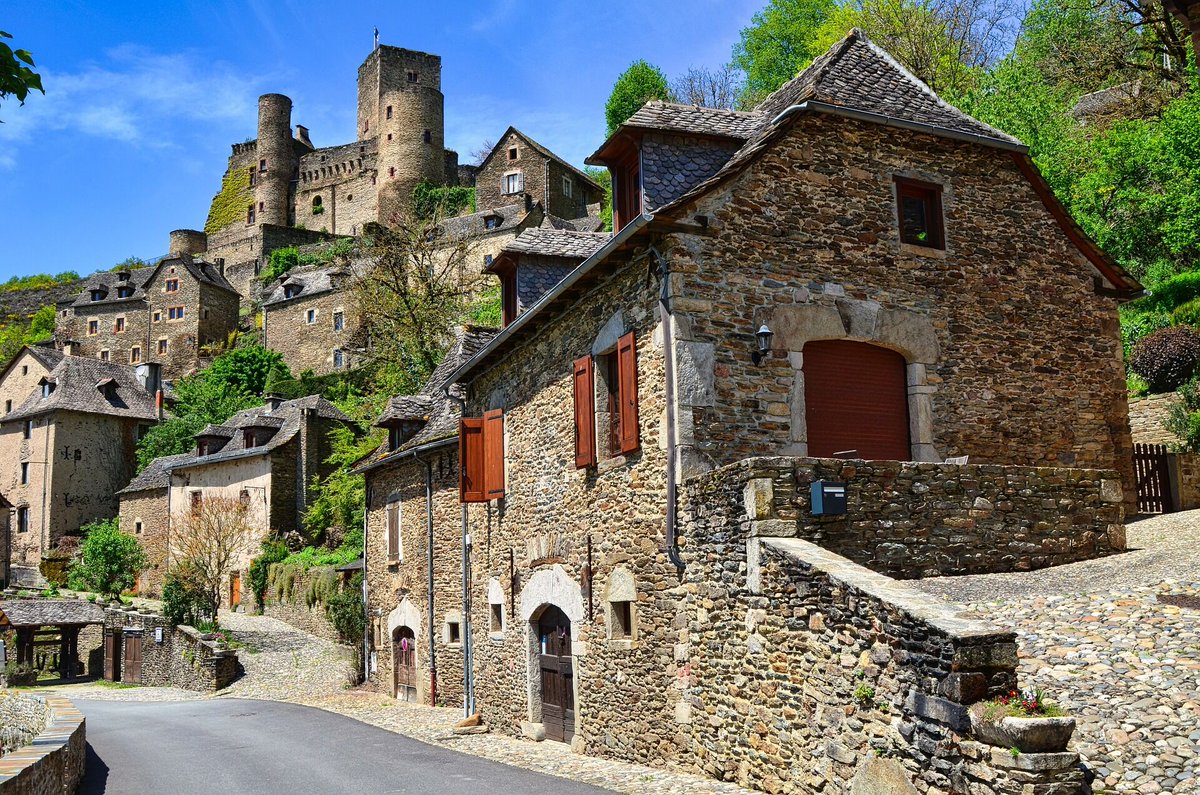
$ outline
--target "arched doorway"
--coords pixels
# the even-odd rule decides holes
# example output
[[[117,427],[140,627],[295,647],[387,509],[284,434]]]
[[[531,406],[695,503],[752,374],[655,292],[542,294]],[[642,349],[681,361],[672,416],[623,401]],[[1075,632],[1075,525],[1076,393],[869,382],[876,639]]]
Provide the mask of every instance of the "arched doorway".
[[[413,702],[418,701],[417,688],[416,661],[416,644],[414,631],[409,626],[398,626],[392,633],[394,681],[395,697],[399,700]]]
[[[533,622],[539,650],[537,656],[540,675],[540,693],[542,721],[547,739],[570,743],[574,737],[575,725],[575,714],[573,668],[571,652],[571,621],[563,611],[554,605],[548,605]]]
[[[820,340],[806,343],[803,348],[803,375],[808,454],[814,457],[830,457],[837,453],[857,451],[853,457],[870,460],[912,460],[909,432],[908,397],[905,358],[894,350],[866,343],[844,340]]]

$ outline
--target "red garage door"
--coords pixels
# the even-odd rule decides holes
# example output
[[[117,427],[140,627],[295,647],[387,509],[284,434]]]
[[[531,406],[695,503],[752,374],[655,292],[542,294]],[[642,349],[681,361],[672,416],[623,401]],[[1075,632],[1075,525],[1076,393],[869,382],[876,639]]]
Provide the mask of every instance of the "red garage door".
[[[828,457],[838,452],[857,449],[857,458],[876,460],[909,460],[911,456],[908,431],[908,407],[906,381],[906,364],[903,356],[891,350],[864,343],[839,340],[808,342],[803,349],[803,366],[809,455],[816,457]]]

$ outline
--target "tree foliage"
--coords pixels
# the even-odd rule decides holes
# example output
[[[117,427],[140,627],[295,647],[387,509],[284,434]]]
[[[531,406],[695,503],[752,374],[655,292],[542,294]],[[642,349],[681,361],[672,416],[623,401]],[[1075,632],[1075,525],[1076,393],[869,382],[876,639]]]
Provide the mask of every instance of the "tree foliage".
[[[747,109],[793,77],[823,51],[819,44],[817,34],[836,8],[836,0],[770,0],[767,6],[755,14],[750,25],[741,31],[739,40],[733,50],[732,65],[744,72],[746,77],[741,105]]]
[[[322,479],[314,477],[313,487],[314,497],[305,514],[303,522],[307,538],[312,543],[338,544],[353,530],[362,527],[365,509],[365,479],[363,475],[351,473],[352,465],[377,448],[381,440],[378,434],[361,436],[345,426],[338,426],[330,431],[331,455],[325,462],[334,467],[329,475]]]
[[[112,519],[90,523],[81,528],[84,536],[80,551],[80,559],[71,569],[69,576],[70,587],[75,590],[92,591],[114,598],[123,591],[132,588],[138,576],[147,564],[147,557],[136,537],[120,531],[117,520]]]
[[[437,217],[446,218],[453,217],[474,211],[475,203],[475,188],[460,186],[438,186],[423,180],[413,189],[412,198],[413,211],[418,219],[426,220]]]
[[[31,68],[35,66],[33,58],[26,49],[14,49],[3,39],[12,39],[11,34],[0,30],[0,100],[5,100],[10,97],[14,97],[23,105],[30,91],[38,91],[44,93],[40,75]]]
[[[211,617],[215,623],[223,589],[230,574],[242,558],[260,547],[263,539],[259,537],[248,516],[248,507],[236,499],[218,496],[207,496],[197,508],[176,513],[171,519],[172,529],[169,554],[171,559],[182,565],[193,588],[198,590],[204,617]]]
[[[673,99],[666,77],[660,68],[640,59],[631,64],[616,80],[605,107],[606,127],[606,134],[610,135],[648,101],[655,100],[671,101]]]
[[[25,322],[18,321],[9,323],[0,328],[0,361],[7,363],[26,345],[32,345],[52,339],[55,328],[55,306],[47,305],[42,307]]]
[[[676,101],[697,106],[731,110],[736,108],[743,91],[743,82],[740,72],[729,63],[713,69],[702,67],[690,67],[687,72],[671,81],[670,90]]]
[[[1195,375],[1200,359],[1200,335],[1189,326],[1177,326],[1159,330],[1149,334],[1133,346],[1129,362],[1130,369],[1146,381],[1151,392],[1157,393],[1173,391],[1188,381]]]

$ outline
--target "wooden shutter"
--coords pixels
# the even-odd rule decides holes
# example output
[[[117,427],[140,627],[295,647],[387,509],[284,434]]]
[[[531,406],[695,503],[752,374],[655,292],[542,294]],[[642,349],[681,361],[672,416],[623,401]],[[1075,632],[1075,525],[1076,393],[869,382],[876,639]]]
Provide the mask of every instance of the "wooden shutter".
[[[387,552],[389,560],[399,559],[400,502],[396,500],[392,500],[387,503],[386,508]]]
[[[593,359],[588,355],[575,361],[573,367],[574,419],[576,454],[575,452],[575,464],[577,468],[585,468],[597,464],[595,424],[594,370]]]
[[[636,359],[636,335],[631,331],[620,338],[617,345],[617,353],[619,396],[620,448],[622,454],[634,451],[639,448],[637,364]]]
[[[808,448],[809,456],[826,457],[842,451],[857,450],[857,457],[869,460],[911,460],[911,450],[909,445],[906,364],[903,356],[895,351],[861,342],[831,340],[808,342],[803,349],[803,366]]]
[[[460,501],[465,503],[476,502],[485,502],[483,457],[484,420],[480,418],[462,418],[460,422],[459,445],[460,477]]]
[[[483,419],[483,451],[485,492],[487,500],[502,498],[505,494],[504,461],[504,409],[495,409],[485,413]]]

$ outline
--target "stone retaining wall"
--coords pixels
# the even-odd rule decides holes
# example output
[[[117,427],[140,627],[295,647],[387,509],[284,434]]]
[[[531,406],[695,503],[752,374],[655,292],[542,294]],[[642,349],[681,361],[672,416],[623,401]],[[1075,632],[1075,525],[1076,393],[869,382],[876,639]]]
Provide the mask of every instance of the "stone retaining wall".
[[[1030,792],[1079,793],[1083,787],[1076,754],[1023,754],[1017,758],[970,739],[967,705],[1016,687],[1017,648],[1013,632],[965,618],[921,592],[800,539],[754,537],[746,510],[692,500],[689,492],[682,505],[690,609],[686,643],[675,652],[688,661],[677,685],[684,695],[674,715],[682,731],[690,731],[695,769],[709,776],[772,793],[921,793],[970,792],[976,795],[1023,795]]]
[[[1157,395],[1152,395],[1129,401],[1129,418],[1133,443],[1138,444],[1176,444],[1180,441],[1176,436],[1165,429],[1164,423],[1169,416],[1172,407],[1180,401],[1177,393],[1171,392]]]
[[[157,613],[129,608],[109,608],[106,612],[105,627],[122,629],[122,643],[132,634],[140,634],[142,638],[142,661],[141,684],[147,686],[169,686],[204,692],[214,692],[228,686],[240,673],[237,651],[219,648],[218,643],[192,627],[183,625],[173,627],[165,617]]]
[[[1115,472],[1065,468],[879,461],[853,461],[777,457],[747,459],[692,479],[684,487],[694,503],[710,502],[716,511],[741,511],[752,521],[751,536],[803,538],[880,573],[900,579],[1035,569],[1112,554],[1125,548],[1121,484]],[[843,516],[812,516],[809,484],[816,480],[846,483],[847,511]]]
[[[0,758],[0,795],[62,795],[75,792],[84,773],[86,753],[85,724],[83,716],[68,699],[51,697],[46,699],[52,713],[50,722],[32,744]]]
[[[337,631],[329,621],[323,604],[319,602],[310,607],[307,603],[306,596],[313,578],[321,576],[321,568],[315,568],[301,574],[296,574],[290,597],[279,599],[273,588],[268,588],[262,608],[262,614],[283,621],[288,624],[311,634],[336,643],[340,642]],[[248,594],[242,601],[247,609],[252,604]]]

